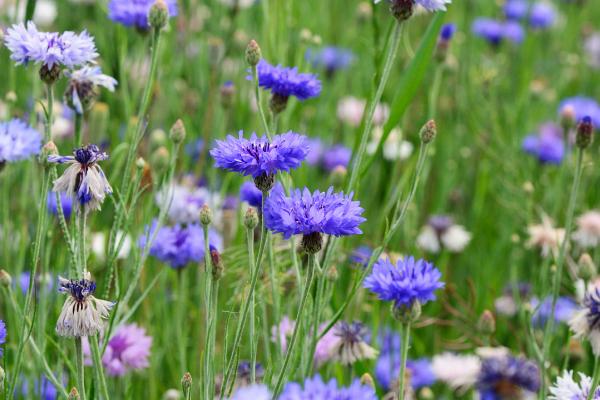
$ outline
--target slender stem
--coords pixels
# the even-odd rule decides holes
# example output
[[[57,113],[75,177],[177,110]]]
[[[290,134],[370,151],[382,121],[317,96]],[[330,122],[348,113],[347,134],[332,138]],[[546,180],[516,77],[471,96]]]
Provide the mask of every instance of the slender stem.
[[[76,362],[77,378],[76,376],[77,388],[80,394],[81,400],[85,400],[86,398],[85,382],[84,369],[84,357],[82,345],[82,337],[76,337],[75,340]]]
[[[305,369],[305,376],[311,376],[314,365],[314,356],[318,340],[319,332],[318,333],[321,316],[323,295],[325,286],[325,280],[323,276],[319,276],[317,279],[317,286],[316,295],[313,304],[313,310],[311,314],[312,318],[312,331],[310,332],[311,338],[309,351],[307,352],[308,356],[308,362]]]
[[[249,296],[250,298],[250,310],[249,333],[249,342],[251,355],[250,376],[251,383],[254,384],[256,380],[256,354],[255,331],[255,296],[253,291]],[[248,259],[250,274],[252,275],[255,268],[254,243],[254,229],[247,228],[247,243]]]
[[[83,116],[77,112],[75,112],[75,117],[74,138],[74,148],[77,148],[82,146],[83,145],[82,140],[82,120]]]
[[[260,117],[265,133],[270,140],[272,136],[266,118],[261,100],[259,84],[257,70],[256,66],[253,66],[252,69],[253,78],[255,86],[254,89],[255,93],[255,98]]]
[[[212,305],[213,299],[213,291],[215,282],[210,268],[211,264],[209,241],[209,232],[208,225],[203,225],[204,244],[205,282],[205,325],[207,330],[206,337],[206,344],[204,352],[204,392],[205,398],[210,398],[214,397],[214,389],[211,393],[212,386],[214,369],[213,354],[214,350],[211,346],[216,326],[215,322],[216,318],[213,314],[213,308],[217,305]]]
[[[289,364],[296,345],[297,337],[303,320],[303,316],[306,304],[314,279],[315,257],[317,256],[311,253],[308,257],[308,269],[306,283],[301,297],[301,301],[297,313],[293,333],[289,343],[288,343],[283,365],[278,377],[273,393],[273,399],[277,398],[284,382]]]
[[[595,393],[597,388],[600,381],[600,357],[595,357],[593,376],[592,379],[592,383],[590,387],[589,392],[587,396],[587,400],[591,400],[595,398]]]
[[[53,122],[53,105],[54,101],[53,96],[53,85],[47,85],[47,108],[46,113],[47,111],[47,117],[45,123],[45,141],[47,142],[51,140],[51,130]]]
[[[273,321],[278,324],[280,320],[280,299],[277,281],[277,275],[275,267],[275,263],[273,247],[273,242],[271,236],[268,239],[268,253],[270,272],[271,289],[273,300]],[[279,360],[279,355],[281,352],[281,344],[280,335],[275,335],[277,342],[277,348],[275,352],[276,354],[275,359],[277,363]]]
[[[410,336],[411,323],[407,322],[402,324],[401,361],[399,376],[399,390],[398,394],[400,400],[402,400],[406,397],[405,395],[406,367],[408,356]]]
[[[575,211],[577,196],[581,179],[583,160],[583,149],[579,149],[577,157],[575,175],[569,199],[565,225],[565,235],[561,244],[556,264],[556,271],[553,279],[551,297],[552,295],[551,311],[550,315],[554,315],[556,305],[560,290],[565,261],[566,249],[570,239]],[[549,318],[546,324],[543,341],[541,365],[540,366],[542,371],[546,371],[546,361],[548,360],[553,338],[554,322],[554,318]],[[547,387],[546,382],[546,374],[542,372],[542,383],[539,398],[545,400]]]
[[[99,339],[97,335],[92,337],[88,337],[89,342],[92,355],[93,363],[97,378],[97,383],[99,387],[101,395],[105,400],[109,400],[109,397],[107,385],[104,373],[103,366],[98,343]]]
[[[84,207],[81,205],[79,209],[78,220],[78,233],[77,237],[78,243],[79,259],[78,274],[83,280],[86,269],[86,240],[85,236],[86,226],[86,213]]]

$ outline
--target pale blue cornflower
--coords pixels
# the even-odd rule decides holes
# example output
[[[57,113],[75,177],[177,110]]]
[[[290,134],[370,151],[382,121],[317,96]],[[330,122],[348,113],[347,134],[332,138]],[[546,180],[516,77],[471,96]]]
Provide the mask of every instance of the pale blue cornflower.
[[[114,93],[117,82],[113,77],[102,73],[101,67],[95,66],[85,66],[80,69],[72,71],[68,71],[64,74],[69,78],[69,84],[65,93],[65,97],[67,100],[67,104],[79,114],[81,114],[92,105],[95,97],[97,88],[101,86]]]

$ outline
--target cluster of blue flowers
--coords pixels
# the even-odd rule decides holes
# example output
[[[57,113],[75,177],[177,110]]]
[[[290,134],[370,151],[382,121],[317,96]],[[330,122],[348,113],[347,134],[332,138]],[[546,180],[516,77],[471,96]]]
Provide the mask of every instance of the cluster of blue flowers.
[[[111,0],[108,5],[109,17],[112,20],[128,27],[135,27],[141,30],[146,30],[150,28],[148,20],[148,14],[155,0]],[[176,16],[178,12],[177,1],[175,0],[165,0],[165,3],[168,9],[169,16]]]
[[[349,387],[339,387],[335,378],[325,383],[319,374],[311,378],[307,378],[303,384],[297,383],[288,383],[285,387],[279,399],[280,400],[315,399],[348,400],[376,400],[377,396],[373,388],[369,386],[361,384],[359,380],[355,380]]]
[[[42,137],[40,133],[34,129],[30,127],[24,122],[18,119],[13,119],[7,122],[0,122],[0,166],[4,164],[18,161],[30,158],[32,156],[39,154],[42,144]]]

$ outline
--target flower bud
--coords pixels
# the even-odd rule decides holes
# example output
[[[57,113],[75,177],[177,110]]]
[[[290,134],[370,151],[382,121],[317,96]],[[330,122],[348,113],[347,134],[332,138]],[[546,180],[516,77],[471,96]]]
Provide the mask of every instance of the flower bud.
[[[591,256],[587,253],[583,253],[579,259],[578,264],[578,269],[577,273],[578,277],[586,282],[590,281],[595,277],[597,272],[596,267]]]
[[[244,219],[244,225],[247,229],[252,230],[258,225],[259,220],[257,212],[255,208],[251,207],[250,206],[246,212]]]
[[[272,174],[263,174],[253,179],[255,180],[254,181],[255,185],[262,193],[270,191],[273,187],[275,182],[275,176]]]
[[[245,54],[246,56],[246,61],[251,67],[255,67],[258,64],[262,57],[261,50],[257,42],[253,39],[248,43]]]
[[[164,0],[156,0],[149,10],[148,17],[148,23],[154,30],[159,31],[165,28],[168,22],[169,16],[169,12],[168,7]]]
[[[412,323],[416,321],[420,318],[421,314],[421,305],[419,301],[414,301],[410,306],[404,305],[398,306],[398,307],[394,304],[392,304],[392,314],[394,318],[404,324]]]
[[[319,252],[322,248],[323,244],[323,238],[321,232],[315,232],[308,234],[304,234],[301,241],[301,247],[304,252],[308,254],[315,254]]]
[[[426,144],[430,143],[435,137],[437,133],[437,129],[436,124],[434,120],[430,120],[421,128],[420,133],[420,137],[422,142]]]
[[[54,84],[60,77],[61,71],[59,64],[55,64],[49,69],[45,64],[39,69],[39,74],[40,78],[45,84],[50,85]]]
[[[347,175],[347,171],[346,167],[340,165],[335,167],[333,171],[331,173],[331,178],[333,186],[339,186],[343,184],[345,180]]]
[[[581,149],[585,149],[591,144],[593,140],[594,128],[592,120],[589,116],[585,116],[580,122],[577,127],[576,138],[576,145]]]
[[[368,373],[364,373],[361,377],[360,379],[360,383],[363,385],[369,386],[374,389],[375,389],[375,384],[372,376]]]
[[[50,166],[51,165],[48,161],[48,157],[54,155],[59,155],[57,147],[53,141],[49,141],[49,142],[45,144],[42,148],[40,159],[41,163],[46,166]]]
[[[152,154],[151,159],[152,165],[156,173],[160,175],[168,169],[170,155],[168,150],[163,146],[161,146]]]
[[[496,328],[496,322],[492,312],[488,310],[484,310],[479,319],[478,324],[478,328],[481,333],[485,335],[494,335]]]
[[[68,398],[68,400],[80,400],[80,396],[78,391],[74,386],[69,393]]]
[[[141,170],[145,170],[144,169],[146,166],[147,165],[146,162],[143,157],[139,157],[136,161],[136,167]]]
[[[186,130],[183,121],[180,119],[176,119],[178,120],[174,123],[169,132],[169,136],[172,141],[177,144],[183,142],[186,136]]]
[[[167,142],[167,136],[165,132],[161,129],[154,129],[150,134],[150,145],[152,150],[154,150],[162,146],[165,146]]]
[[[337,281],[339,277],[339,273],[338,270],[335,265],[332,265],[327,271],[326,277],[329,281],[333,282]]]
[[[372,2],[368,1],[363,1],[358,4],[357,8],[357,12],[358,22],[363,23],[364,23],[371,19],[373,11],[373,9]]]
[[[211,260],[212,268],[212,275],[214,280],[217,280],[221,278],[223,274],[224,268],[221,255],[217,249],[215,248],[211,248],[210,251]]]
[[[394,17],[400,22],[407,20],[413,15],[415,6],[415,0],[391,0],[390,5],[390,10]]]
[[[12,283],[12,278],[11,276],[6,270],[2,269],[0,271],[0,285],[6,287],[10,287],[10,286]]]
[[[270,100],[269,105],[270,111],[275,115],[279,114],[280,113],[286,109],[289,98],[288,96],[285,96],[275,93],[274,92]]]
[[[190,390],[191,392],[192,382],[192,377],[190,373],[186,372],[183,376],[181,382],[182,387],[184,395],[184,398],[189,398]]]
[[[575,109],[570,105],[565,105],[562,109],[560,113],[560,123],[564,130],[568,130],[572,127],[573,127],[575,123],[576,117]]]
[[[200,221],[203,225],[207,226],[211,224],[213,216],[213,215],[212,211],[208,205],[209,204],[204,204],[201,209],[200,212]]]

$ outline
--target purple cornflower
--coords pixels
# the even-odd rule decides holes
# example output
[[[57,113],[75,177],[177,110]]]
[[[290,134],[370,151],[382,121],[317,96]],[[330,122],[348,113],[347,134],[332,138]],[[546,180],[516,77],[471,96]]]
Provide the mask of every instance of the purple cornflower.
[[[401,353],[399,352],[383,354],[378,358],[375,368],[375,376],[379,384],[387,391],[393,389],[395,383],[399,377],[401,362]],[[431,368],[431,363],[429,359],[425,358],[413,360],[407,360],[407,370],[410,377],[409,380],[411,387],[415,390],[432,385],[436,382],[436,378]]]
[[[504,13],[507,19],[512,20],[522,20],[527,14],[529,10],[529,5],[527,1],[523,0],[510,0],[506,2],[503,8]]]
[[[66,104],[79,114],[83,114],[84,110],[89,109],[93,103],[96,96],[96,91],[101,85],[113,93],[118,82],[110,76],[103,74],[101,68],[97,66],[85,66],[82,68],[65,74],[69,79],[69,85],[65,93]]]
[[[331,172],[337,167],[342,167],[346,168],[350,161],[352,154],[352,150],[340,144],[331,147],[324,152],[323,157],[323,166],[326,171]]]
[[[377,397],[373,388],[367,385],[361,384],[359,380],[354,380],[352,384],[348,387],[339,387],[337,382],[334,378],[325,384],[320,375],[316,375],[312,378],[307,378],[303,384],[293,382],[287,384],[278,400],[291,400],[308,399],[323,400],[327,399],[344,400],[376,400]]]
[[[181,269],[191,262],[200,262],[204,260],[204,237],[202,228],[196,224],[191,224],[186,226],[176,225],[171,227],[167,226],[162,227],[156,232],[156,236],[150,248],[149,254],[166,263],[172,268],[177,269]],[[148,227],[145,234],[141,236],[138,243],[141,248],[145,247],[148,239],[154,235],[157,225],[157,221],[153,221],[150,227]],[[210,245],[218,249],[222,249],[222,238],[213,230],[209,230],[209,239]]]
[[[60,195],[60,200],[63,212],[65,219],[69,219],[71,215],[73,202],[72,197],[68,195],[64,192],[60,192],[59,197]],[[57,216],[58,216],[58,206],[56,197],[56,193],[51,191],[47,195],[47,207],[49,212]]]
[[[334,333],[338,340],[333,345],[331,349],[331,354],[334,359],[344,365],[351,365],[358,361],[365,359],[373,359],[378,355],[378,351],[369,345],[368,341],[370,337],[370,332],[368,328],[360,322],[356,321],[352,323],[348,323],[344,321],[341,321],[335,325]]]
[[[241,130],[237,138],[228,134],[225,141],[217,140],[216,145],[210,152],[211,156],[215,159],[215,165],[220,168],[239,173],[245,176],[251,175],[254,179],[256,186],[263,191],[268,191],[272,187],[276,173],[282,171],[288,172],[298,167],[306,157],[309,151],[305,136],[290,132],[274,136],[270,142],[265,135],[260,139],[254,132],[249,139],[243,137]]]
[[[354,59],[354,55],[351,50],[332,46],[328,46],[318,50],[307,49],[305,57],[315,68],[324,68],[327,77],[331,77],[339,70],[348,68]]]
[[[320,250],[307,245],[314,240],[321,244],[322,239],[321,234],[339,236],[361,234],[359,226],[366,219],[362,217],[363,209],[358,201],[352,201],[352,194],[334,193],[331,186],[327,192],[316,191],[312,194],[306,187],[302,191],[298,189],[291,192],[289,197],[286,196],[281,185],[277,185],[265,202],[264,216],[266,226],[274,232],[282,233],[285,239],[289,239],[293,235],[302,234],[305,249],[316,252]]]
[[[123,376],[129,371],[146,369],[149,365],[149,359],[152,342],[152,337],[148,336],[145,329],[135,324],[128,324],[118,328],[108,342],[102,361],[108,375],[113,376]]]
[[[23,384],[21,386],[21,392],[22,398],[27,399],[31,399],[33,398],[41,400],[56,400],[58,397],[58,392],[54,385],[43,375],[42,375],[40,379],[35,380],[33,383],[33,388],[30,387],[30,383],[23,381]],[[33,389],[33,392],[30,392],[30,389]]]
[[[128,27],[135,27],[141,30],[146,30],[150,28],[148,18],[149,11],[156,0],[111,0],[108,5],[109,17],[113,21]],[[168,11],[170,17],[176,16],[178,12],[177,1],[175,0],[165,0],[165,4],[167,5]]]
[[[533,362],[521,357],[514,357],[510,355],[491,357],[483,359],[477,385],[480,393],[481,400],[505,400],[523,398],[523,393],[534,393],[538,391],[540,387],[540,373],[537,365]]]
[[[248,386],[238,388],[233,394],[233,396],[228,400],[271,400],[272,396],[267,386],[262,384],[253,384]]]
[[[241,383],[242,385],[246,385],[250,384],[252,375],[251,376],[252,370],[250,361],[244,361],[239,362],[237,369],[236,380],[237,383]],[[265,370],[261,363],[257,362],[255,368],[255,378],[260,381],[264,376]]]
[[[18,119],[13,119],[7,122],[0,122],[0,169],[6,162],[14,162],[26,159],[34,155],[39,154],[42,144],[42,137],[40,133],[34,129],[30,127],[24,122]]]
[[[543,164],[560,164],[565,155],[565,151],[561,128],[553,123],[546,123],[541,126],[538,133],[530,135],[524,138],[522,145],[523,150],[527,153],[534,156]]]
[[[349,257],[349,261],[354,264],[365,267],[367,266],[370,259],[372,253],[372,249],[369,246],[363,245],[354,249],[351,253]]]
[[[71,164],[60,177],[54,181],[53,192],[64,192],[71,195],[78,211],[84,210],[86,213],[94,209],[99,210],[106,196],[112,194],[112,189],[102,169],[97,162],[108,159],[108,155],[100,150],[96,145],[90,145],[73,150],[73,156],[66,156],[52,155],[48,157],[48,161],[52,163],[65,164]]]
[[[597,101],[591,98],[582,96],[577,96],[575,97],[567,98],[562,101],[559,106],[559,115],[562,114],[566,107],[570,107],[575,114],[575,122],[581,121],[584,117],[589,116],[592,120],[594,126],[600,127],[600,106]]]
[[[545,326],[552,314],[552,298],[547,296],[540,305],[538,299],[532,299],[530,303],[533,310],[535,310],[532,316],[532,322],[534,326],[541,327]],[[554,321],[565,323],[569,321],[579,309],[579,307],[575,301],[568,297],[559,297],[557,300],[554,312]]]
[[[477,18],[472,25],[472,31],[475,35],[485,39],[492,45],[497,46],[505,39],[516,43],[521,43],[524,38],[524,30],[519,24],[513,21],[509,21],[503,22],[487,18]]]
[[[0,357],[4,356],[3,355],[3,352],[4,350],[2,346],[3,345],[6,343],[6,338],[7,334],[6,325],[4,321],[2,320],[0,320]]]
[[[4,39],[5,44],[11,52],[11,59],[19,65],[25,65],[31,62],[40,63],[50,71],[56,66],[71,68],[93,62],[98,55],[93,38],[85,30],[79,34],[69,31],[60,34],[55,32],[49,33],[38,31],[34,23],[29,21],[26,26],[22,23],[15,25],[8,29]]]
[[[412,257],[407,257],[403,260],[399,260],[395,266],[387,259],[380,259],[374,266],[372,273],[365,279],[364,287],[372,291],[377,294],[380,300],[387,301],[393,301],[396,308],[405,307],[411,307],[415,300],[422,304],[436,299],[435,292],[438,289],[444,287],[444,283],[440,282],[441,272],[430,263],[422,259],[416,260]]]
[[[297,68],[292,68],[280,66],[274,66],[262,59],[257,66],[258,79],[260,87],[264,89],[270,90],[272,94],[286,100],[292,95],[300,100],[305,100],[319,95],[321,91],[321,83],[315,75],[306,73],[299,73]]]
[[[555,23],[556,19],[556,12],[553,6],[544,2],[540,2],[533,5],[530,12],[529,19],[529,23],[532,28],[541,29],[547,28],[551,26]]]
[[[440,40],[445,41],[450,41],[453,37],[456,32],[456,25],[452,23],[448,23],[443,25],[440,31]]]
[[[262,192],[256,188],[255,184],[247,181],[242,184],[240,191],[240,200],[247,202],[251,206],[256,208],[260,211],[262,211]]]

